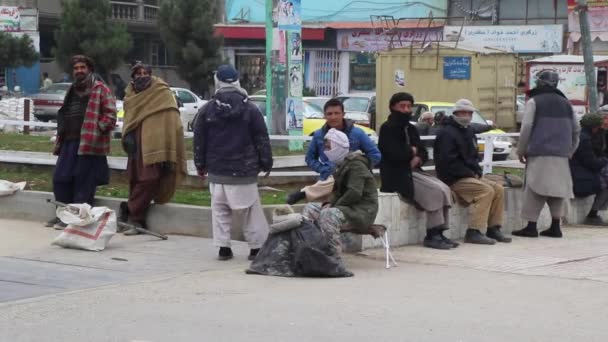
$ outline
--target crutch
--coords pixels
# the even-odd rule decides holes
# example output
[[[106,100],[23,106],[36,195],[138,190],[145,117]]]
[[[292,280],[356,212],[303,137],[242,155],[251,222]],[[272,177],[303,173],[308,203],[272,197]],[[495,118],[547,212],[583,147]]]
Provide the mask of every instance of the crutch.
[[[159,233],[153,232],[147,229],[130,224],[122,222],[117,222],[117,225],[122,228],[129,229],[134,229],[139,232],[143,234],[151,235],[159,238],[163,240],[168,240],[167,236]],[[47,203],[53,204],[54,205],[58,207],[69,207],[64,203],[52,200],[53,199],[47,199]],[[78,212],[72,211],[72,213],[77,214],[78,214]]]

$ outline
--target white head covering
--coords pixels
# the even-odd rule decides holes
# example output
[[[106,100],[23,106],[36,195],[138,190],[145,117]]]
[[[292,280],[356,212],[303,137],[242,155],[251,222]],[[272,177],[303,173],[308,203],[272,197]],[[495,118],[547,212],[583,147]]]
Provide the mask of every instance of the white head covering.
[[[216,92],[223,88],[234,88],[242,92],[246,93],[244,89],[241,87],[240,82],[238,79],[237,81],[230,83],[224,82],[219,80],[217,76],[218,75],[214,75],[215,88]]]
[[[347,156],[349,152],[350,146],[348,138],[346,134],[332,127],[327,133],[324,138],[330,141],[331,150],[323,151],[328,160],[334,163],[338,163],[342,161]]]
[[[459,99],[455,104],[453,111],[454,112],[464,111],[469,112],[474,112],[477,110],[476,109],[471,101],[467,99]]]

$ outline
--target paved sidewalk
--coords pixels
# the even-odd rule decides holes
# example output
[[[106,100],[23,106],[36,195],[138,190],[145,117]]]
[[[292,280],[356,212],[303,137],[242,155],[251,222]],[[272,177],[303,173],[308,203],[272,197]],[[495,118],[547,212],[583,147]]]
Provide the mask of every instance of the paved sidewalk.
[[[106,251],[100,253],[66,250],[48,245],[56,233],[34,222],[0,220],[0,341],[151,341],[260,341],[336,341],[340,342],[377,341],[608,341],[607,253],[608,230],[588,229],[567,229],[565,239],[516,239],[511,245],[481,246],[462,245],[454,251],[434,251],[415,246],[394,250],[401,266],[388,270],[383,269],[379,251],[371,251],[367,257],[349,255],[345,260],[356,277],[344,279],[296,279],[245,275],[247,246],[237,244],[237,259],[227,262],[214,261],[216,251],[206,239],[171,236],[167,242],[144,236],[132,238],[116,236]]]

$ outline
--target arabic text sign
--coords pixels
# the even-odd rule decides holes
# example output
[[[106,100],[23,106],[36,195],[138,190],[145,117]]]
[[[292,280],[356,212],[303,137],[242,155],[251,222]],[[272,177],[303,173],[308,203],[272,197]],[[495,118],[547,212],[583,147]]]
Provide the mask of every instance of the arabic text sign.
[[[530,26],[472,26],[464,27],[460,36],[460,41],[469,45],[495,48],[511,52],[524,53],[562,53],[563,29],[562,25],[532,25]],[[444,35],[447,40],[455,41],[458,37],[461,27],[459,26],[449,26],[445,28]]]
[[[14,7],[0,6],[0,31],[10,31],[12,32],[19,31],[20,27],[20,13],[18,7]]]
[[[466,80],[470,79],[471,75],[471,57],[447,57],[447,56],[443,58],[443,78],[447,80]]]
[[[555,70],[559,75],[558,89],[562,91],[570,101],[585,101],[586,99],[585,93],[586,89],[586,80],[584,64],[538,64],[530,66],[530,73],[529,77],[531,90],[536,86],[536,75],[541,71],[547,69]]]
[[[338,50],[345,51],[361,51],[370,52],[387,50],[391,42],[391,36],[385,34],[382,29],[350,29],[338,31]],[[410,42],[435,41],[439,41],[443,40],[443,27],[436,27],[432,28],[421,28],[399,29],[397,34],[392,39],[394,48],[400,47],[400,41],[404,45]]]

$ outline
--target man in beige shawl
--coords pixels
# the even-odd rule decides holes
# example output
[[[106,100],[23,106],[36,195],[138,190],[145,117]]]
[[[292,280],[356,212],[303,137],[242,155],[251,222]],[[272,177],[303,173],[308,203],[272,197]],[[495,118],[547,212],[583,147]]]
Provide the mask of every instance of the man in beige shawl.
[[[124,103],[125,112],[122,143],[124,149],[128,154],[128,160],[127,171],[130,183],[130,190],[128,203],[121,203],[121,210],[120,219],[136,226],[146,227],[145,216],[150,203],[163,204],[169,202],[181,180],[187,173],[183,135],[183,127],[180,119],[180,115],[175,98],[167,83],[160,79],[151,75],[151,68],[137,61],[132,68],[132,81],[127,88]],[[134,229],[126,230],[125,235],[135,235],[139,233]]]

